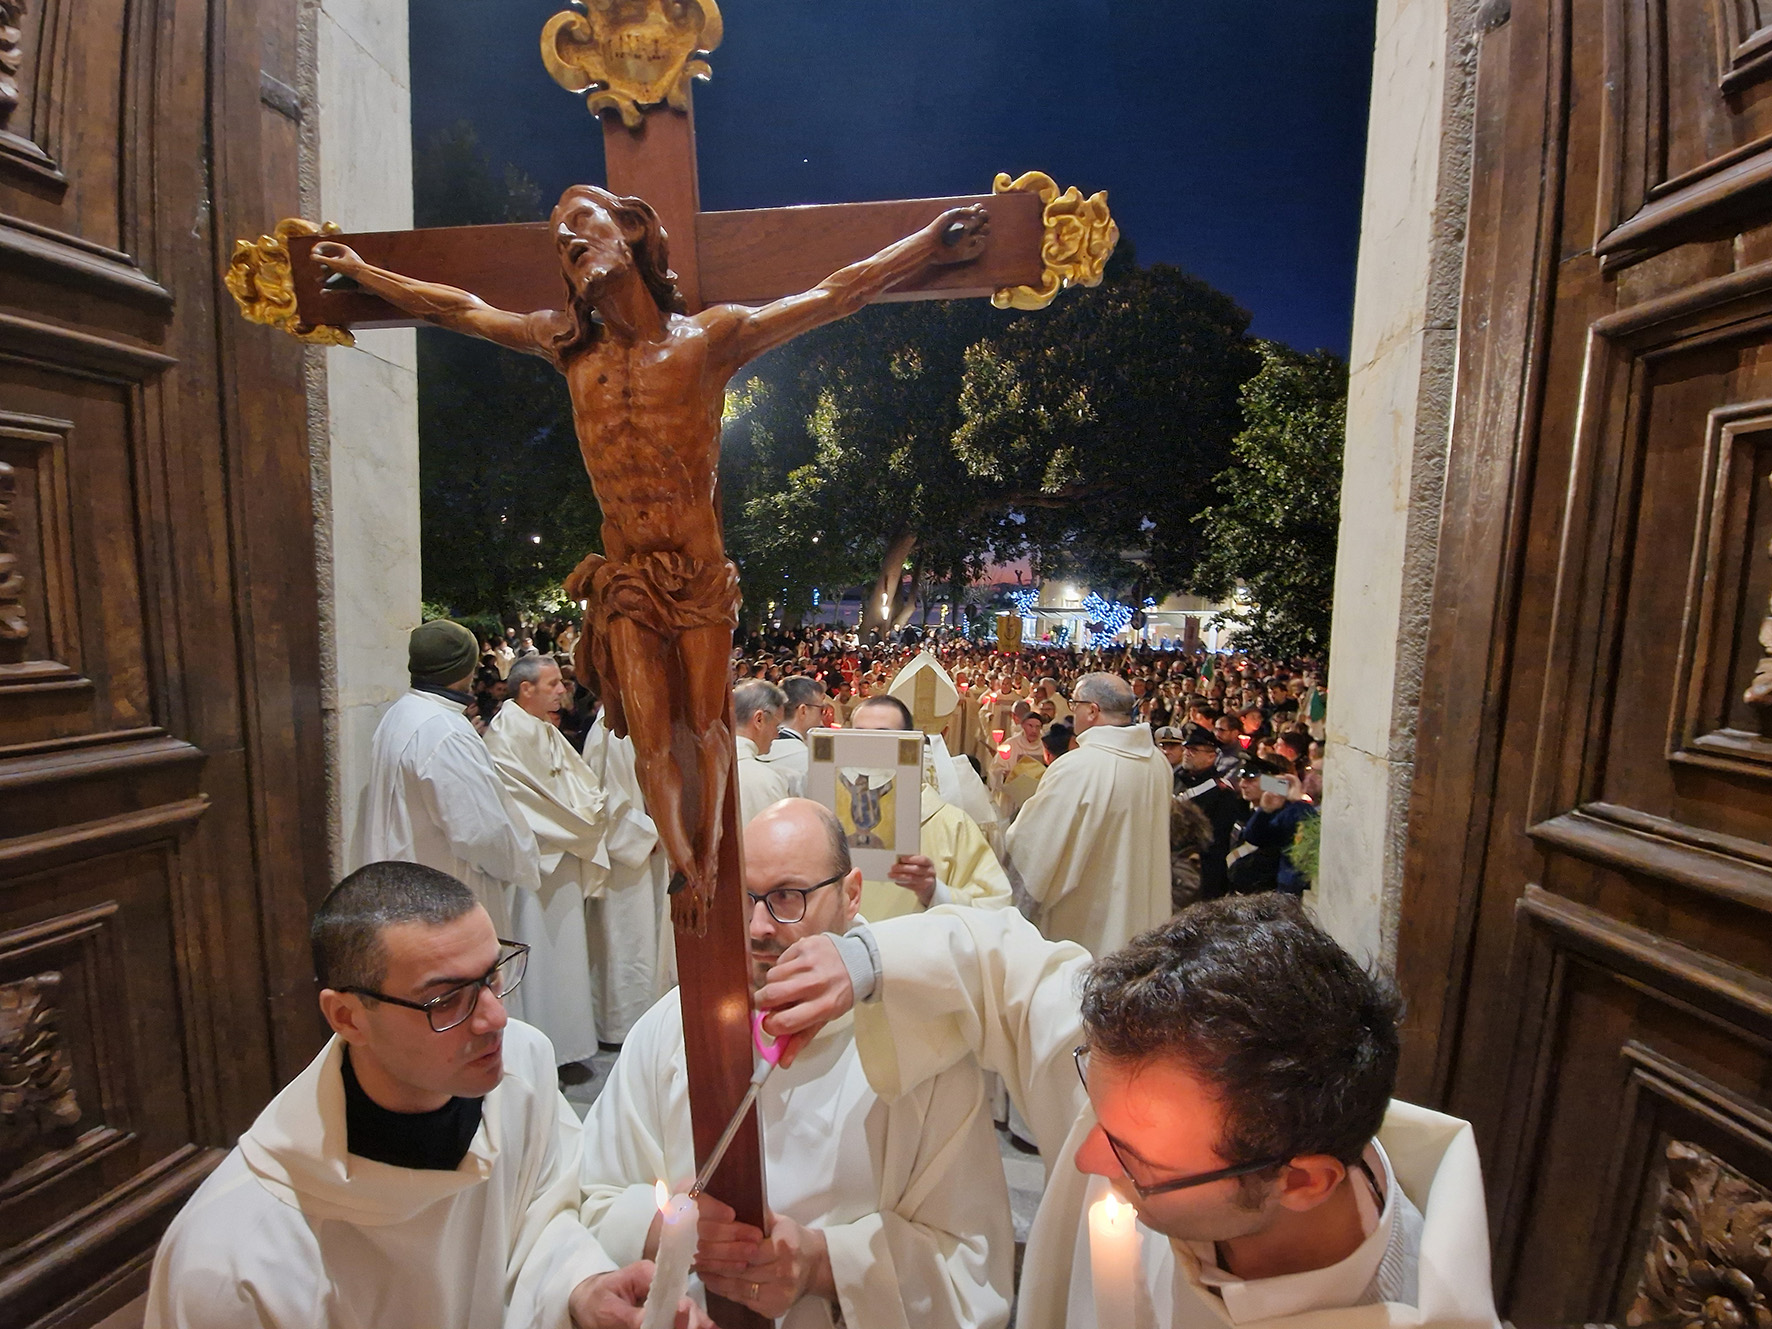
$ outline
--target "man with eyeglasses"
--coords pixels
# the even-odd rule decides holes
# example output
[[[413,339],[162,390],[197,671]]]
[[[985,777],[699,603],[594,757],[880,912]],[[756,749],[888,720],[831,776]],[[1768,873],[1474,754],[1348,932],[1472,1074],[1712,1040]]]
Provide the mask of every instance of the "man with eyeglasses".
[[[696,1267],[704,1287],[793,1329],[950,1329],[1007,1324],[1014,1237],[1005,1182],[978,1066],[963,1056],[889,1102],[877,1095],[864,1075],[849,1020],[837,1020],[808,1042],[793,1066],[775,1070],[757,1096],[771,1224],[768,1234],[735,1221],[731,1208],[703,1196]],[[679,995],[672,992],[637,1022],[585,1122],[584,1221],[615,1260],[638,1260],[655,1250],[659,1226],[653,1183],[684,1189],[696,1174]],[[861,882],[839,824],[829,811],[808,799],[778,802],[744,828],[752,980],[760,986],[783,951],[804,938],[845,931],[856,921]]]
[[[1389,982],[1366,972],[1288,897],[1269,895],[1199,903],[1096,963],[1076,945],[1043,941],[1017,914],[948,909],[883,923],[850,937],[805,939],[784,955],[755,997],[769,1033],[797,1040],[851,1011],[869,1081],[887,1096],[968,1055],[1004,1076],[1048,1163],[1049,1181],[1030,1234],[1016,1312],[1021,1329],[1122,1329],[1097,1319],[1088,1214],[1111,1194],[1135,1209],[1140,1254],[1128,1287],[1144,1324],[1163,1329],[1259,1324],[1265,1329],[1378,1329],[1382,1326],[1495,1326],[1483,1192],[1474,1138],[1467,1123],[1391,1099],[1397,1067],[1399,1003]]]
[[[759,758],[785,778],[789,796],[803,796],[809,765],[808,747],[805,736],[813,728],[824,726],[831,713],[831,699],[818,679],[804,674],[785,678],[780,686],[784,696],[783,718],[778,731],[766,754]]]
[[[443,1326],[632,1328],[651,1282],[650,1265],[617,1266],[578,1221],[581,1132],[577,1117],[556,1087],[553,1050],[538,1030],[508,1018],[504,1004],[522,982],[528,948],[497,937],[490,917],[467,887],[441,871],[408,862],[378,862],[349,875],[325,900],[310,927],[321,1007],[334,1035],[313,1062],[273,1099],[170,1226],[156,1253],[145,1312],[148,1329],[439,1329]],[[686,1299],[678,1309],[677,1329],[707,1329],[707,1316]]]

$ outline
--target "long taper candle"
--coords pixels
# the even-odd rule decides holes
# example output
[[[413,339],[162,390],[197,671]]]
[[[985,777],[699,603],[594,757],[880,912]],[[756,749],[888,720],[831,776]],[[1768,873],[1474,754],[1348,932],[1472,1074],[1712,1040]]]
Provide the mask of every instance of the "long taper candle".
[[[673,1329],[679,1303],[686,1293],[690,1270],[697,1244],[698,1212],[695,1202],[684,1194],[670,1195],[661,1180],[655,1188],[662,1221],[655,1259],[655,1272],[643,1312],[642,1329]]]

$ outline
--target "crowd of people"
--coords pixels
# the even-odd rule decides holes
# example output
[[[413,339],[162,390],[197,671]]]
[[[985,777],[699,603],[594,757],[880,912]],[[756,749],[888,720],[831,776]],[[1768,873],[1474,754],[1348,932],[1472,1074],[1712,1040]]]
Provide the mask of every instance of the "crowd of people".
[[[786,1051],[757,1094],[770,1212],[760,1228],[705,1193],[696,1202],[695,1286],[791,1329],[946,1329],[1075,1326],[1494,1324],[1476,1149],[1466,1124],[1391,1100],[1399,1049],[1396,993],[1310,921],[1293,845],[1320,800],[1325,682],[1320,664],[1128,649],[1002,653],[954,639],[871,646],[820,628],[736,642],[732,750],[742,825],[750,975],[763,1027]],[[149,1325],[638,1326],[665,1228],[658,1188],[683,1190],[697,1166],[668,899],[670,867],[636,773],[635,755],[575,666],[573,624],[538,623],[489,640],[439,619],[411,634],[408,690],[377,727],[351,872],[322,904],[311,930],[321,1009],[335,1037],[254,1124],[173,1225],[154,1263]],[[920,735],[919,843],[868,872],[837,809],[807,797],[814,732],[838,727]],[[999,1084],[1049,1173],[1018,1285],[1010,1204],[992,1126]],[[621,1051],[583,1122],[562,1095],[601,1044]],[[1132,1253],[1106,1271],[1095,1216],[1123,1201]],[[708,1326],[700,1301],[686,1299],[653,1323]]]

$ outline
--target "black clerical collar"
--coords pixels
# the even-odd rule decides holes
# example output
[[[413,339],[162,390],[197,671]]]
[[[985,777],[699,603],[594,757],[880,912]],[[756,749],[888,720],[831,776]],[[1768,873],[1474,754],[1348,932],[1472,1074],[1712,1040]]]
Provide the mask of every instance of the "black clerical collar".
[[[469,1150],[482,1118],[483,1099],[455,1097],[438,1110],[416,1113],[397,1113],[375,1103],[359,1085],[346,1048],[341,1059],[341,1076],[344,1085],[348,1152],[360,1157],[400,1168],[455,1171]]]
[[[411,690],[440,697],[464,706],[474,703],[476,699],[473,694],[440,686],[418,684],[414,683]]]

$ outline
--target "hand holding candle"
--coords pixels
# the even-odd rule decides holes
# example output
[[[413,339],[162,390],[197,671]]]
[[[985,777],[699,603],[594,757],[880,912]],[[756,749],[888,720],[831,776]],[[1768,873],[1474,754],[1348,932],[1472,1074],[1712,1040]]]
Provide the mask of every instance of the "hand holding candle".
[[[662,1180],[654,1187],[662,1220],[656,1256],[653,1281],[643,1309],[642,1329],[671,1329],[675,1325],[678,1304],[686,1292],[690,1270],[697,1243],[698,1213],[696,1203],[685,1194],[670,1195]]]

